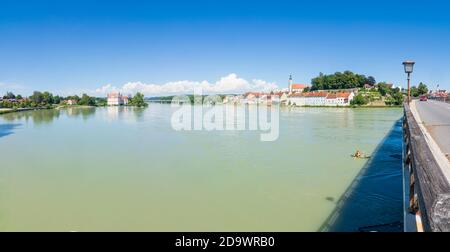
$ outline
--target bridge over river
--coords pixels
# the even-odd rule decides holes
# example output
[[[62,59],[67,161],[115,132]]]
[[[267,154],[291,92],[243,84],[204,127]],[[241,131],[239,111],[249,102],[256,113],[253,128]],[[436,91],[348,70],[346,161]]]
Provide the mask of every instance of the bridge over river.
[[[405,112],[403,125],[404,137],[404,145],[403,149],[405,206],[404,225],[405,231],[450,231],[450,160],[449,156],[450,150],[450,104],[433,100],[425,101],[415,101],[405,105]]]

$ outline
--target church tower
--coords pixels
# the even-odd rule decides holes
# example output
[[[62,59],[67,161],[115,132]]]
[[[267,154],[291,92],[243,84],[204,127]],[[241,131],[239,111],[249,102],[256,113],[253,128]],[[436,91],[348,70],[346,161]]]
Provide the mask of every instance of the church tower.
[[[293,92],[292,91],[292,83],[293,85],[292,75],[290,75],[288,85],[289,93]]]

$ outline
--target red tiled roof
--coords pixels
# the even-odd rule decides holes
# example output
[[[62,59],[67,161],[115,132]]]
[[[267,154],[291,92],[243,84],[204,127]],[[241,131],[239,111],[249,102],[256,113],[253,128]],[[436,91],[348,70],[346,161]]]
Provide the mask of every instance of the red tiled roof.
[[[337,97],[340,98],[348,98],[350,95],[350,93],[336,93]]]
[[[307,87],[307,85],[305,84],[293,84],[291,85],[292,89],[303,89]]]
[[[114,92],[112,93],[108,93],[107,96],[109,98],[119,98],[121,96],[120,93]]]
[[[433,93],[430,95],[437,97],[447,97],[448,95],[448,93],[441,92],[435,93],[437,92]]]
[[[326,92],[307,92],[303,94],[305,97],[327,97],[328,93]]]
[[[276,95],[277,95],[281,97],[284,93],[285,95],[285,92],[277,92],[273,94]]]
[[[125,99],[129,99],[129,97],[127,96],[125,96],[118,92],[112,92],[107,94],[107,98],[118,98]]]
[[[254,95],[252,96],[258,97],[264,94],[256,92],[255,92],[249,92],[245,94],[245,98],[246,97],[250,95]]]

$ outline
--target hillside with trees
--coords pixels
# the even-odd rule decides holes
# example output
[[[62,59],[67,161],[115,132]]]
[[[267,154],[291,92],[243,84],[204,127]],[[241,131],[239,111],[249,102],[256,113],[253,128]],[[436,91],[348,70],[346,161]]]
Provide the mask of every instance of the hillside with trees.
[[[329,75],[321,73],[316,77],[311,80],[311,91],[318,90],[341,89],[358,88],[362,88],[366,84],[374,85],[376,82],[375,77],[371,76],[366,77],[365,75],[357,74],[350,71],[346,71],[342,72],[338,72]]]
[[[392,85],[385,82],[379,82],[378,84],[373,76],[367,76],[349,71],[345,71],[343,72],[337,72],[329,75],[321,73],[316,77],[311,80],[311,90],[328,90],[351,89],[355,88],[359,90],[350,104],[354,106],[362,106],[366,105],[373,106],[382,106],[386,105],[391,106],[398,106],[402,104],[405,97],[400,88],[393,88]],[[416,97],[420,95],[425,94],[428,92],[427,86],[422,83],[417,87],[411,87],[411,94]]]

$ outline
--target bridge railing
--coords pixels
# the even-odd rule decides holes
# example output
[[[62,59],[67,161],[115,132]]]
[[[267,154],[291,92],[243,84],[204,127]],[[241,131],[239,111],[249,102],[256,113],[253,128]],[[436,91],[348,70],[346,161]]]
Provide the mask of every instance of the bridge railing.
[[[409,170],[409,210],[412,214],[416,214],[420,215],[422,224],[424,231],[450,231],[450,186],[425,139],[425,136],[419,126],[410,109],[409,105],[405,104],[404,107],[403,133],[404,141],[404,167]]]

